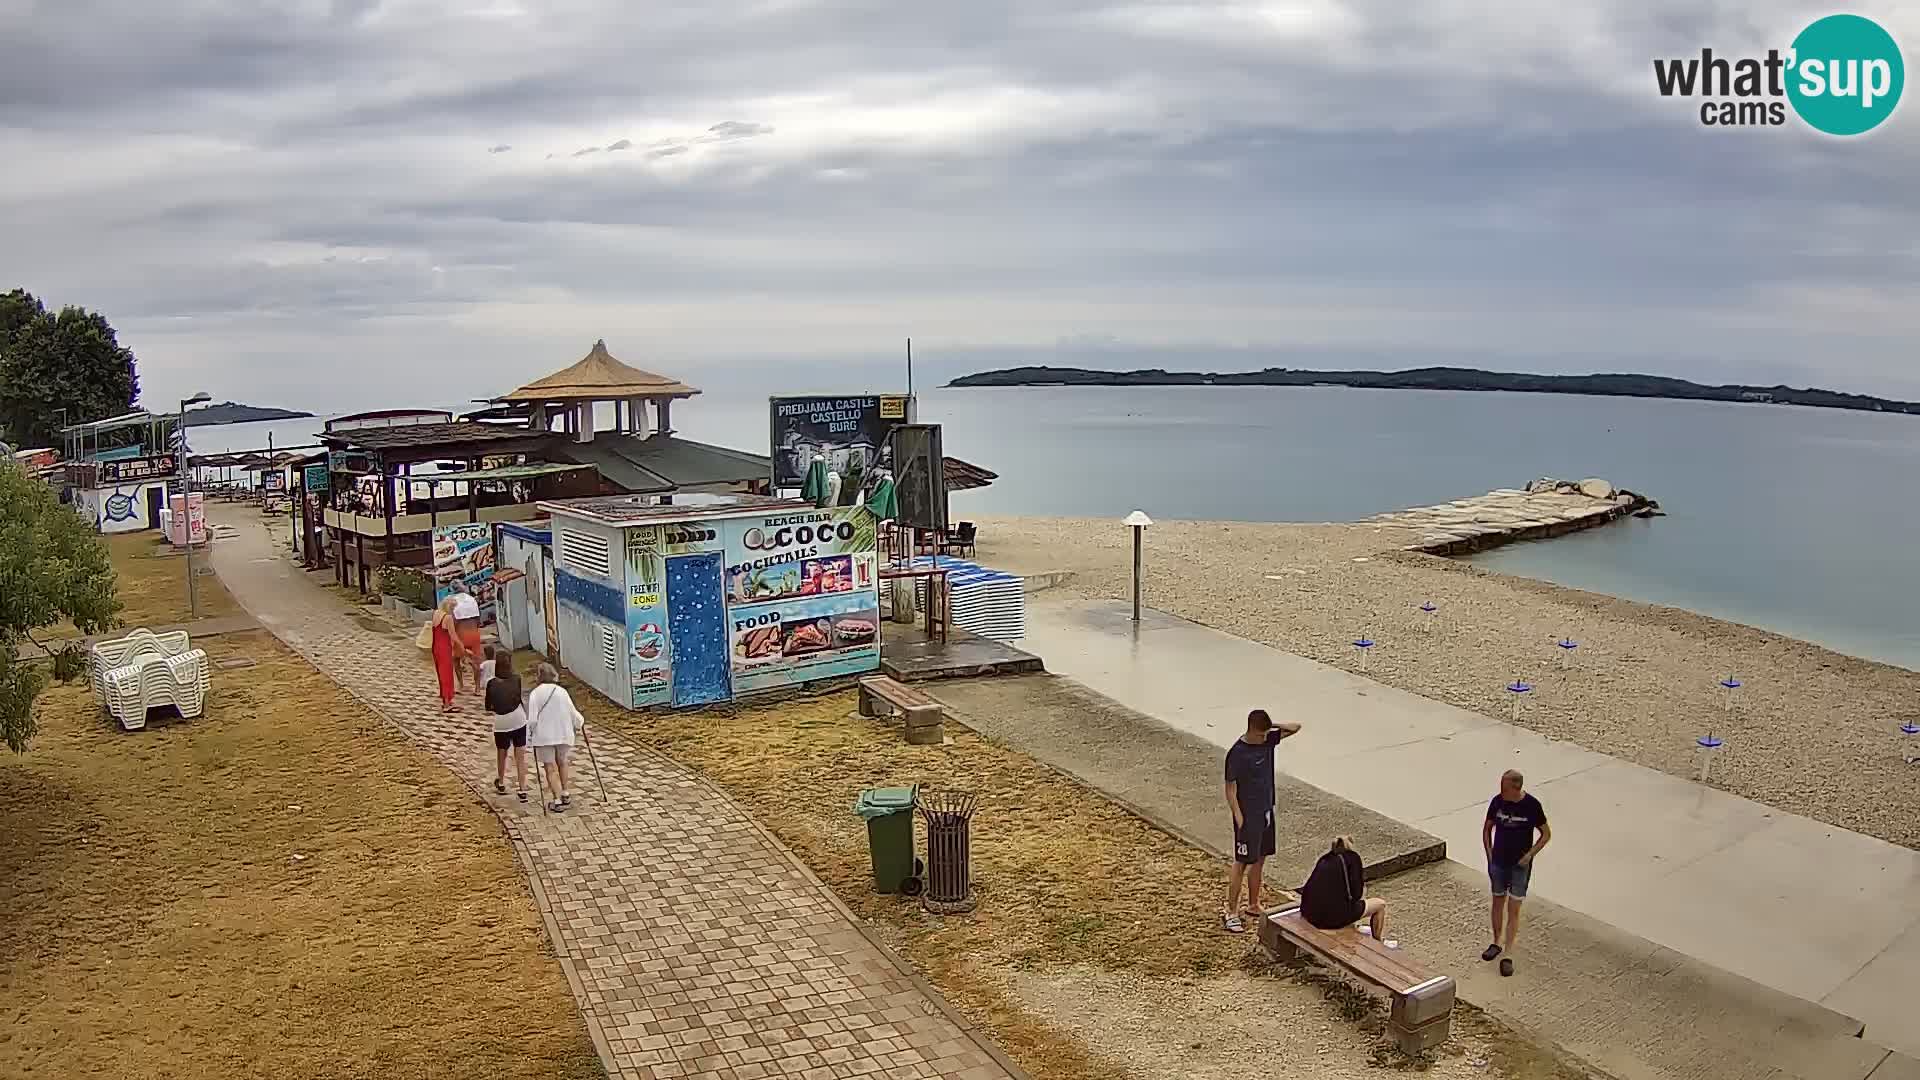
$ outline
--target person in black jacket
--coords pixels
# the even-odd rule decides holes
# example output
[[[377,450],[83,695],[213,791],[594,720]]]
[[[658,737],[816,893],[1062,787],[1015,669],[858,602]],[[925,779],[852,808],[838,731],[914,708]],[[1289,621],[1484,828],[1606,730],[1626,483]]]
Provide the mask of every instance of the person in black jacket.
[[[1310,924],[1322,930],[1339,930],[1367,919],[1374,939],[1384,942],[1387,927],[1386,902],[1381,898],[1365,896],[1363,865],[1349,838],[1335,837],[1328,852],[1319,857],[1307,881],[1300,889],[1301,915]]]
[[[507,794],[505,775],[509,750],[513,751],[519,802],[528,800],[526,755],[528,719],[523,703],[521,682],[513,669],[512,653],[501,647],[489,663],[494,669],[492,677],[484,687],[485,702],[492,719],[496,753],[495,793]]]

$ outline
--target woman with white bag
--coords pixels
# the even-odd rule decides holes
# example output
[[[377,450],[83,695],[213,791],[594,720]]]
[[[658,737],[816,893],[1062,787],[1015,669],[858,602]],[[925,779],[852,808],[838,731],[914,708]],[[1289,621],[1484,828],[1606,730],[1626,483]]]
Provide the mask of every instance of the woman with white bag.
[[[557,670],[549,663],[542,663],[536,668],[535,685],[525,698],[525,708],[528,716],[527,741],[533,747],[537,766],[557,797],[546,805],[552,812],[564,812],[571,804],[568,784],[570,757],[576,733],[590,745],[591,740],[586,731],[584,717],[575,706],[568,692],[558,684]]]

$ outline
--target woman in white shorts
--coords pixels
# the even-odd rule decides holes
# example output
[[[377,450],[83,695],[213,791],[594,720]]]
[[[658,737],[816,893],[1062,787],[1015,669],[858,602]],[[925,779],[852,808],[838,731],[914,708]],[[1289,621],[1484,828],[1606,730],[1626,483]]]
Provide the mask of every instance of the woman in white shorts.
[[[576,732],[590,743],[585,727],[585,719],[575,706],[568,692],[557,683],[557,670],[549,663],[541,663],[536,670],[535,687],[526,695],[525,706],[528,717],[528,743],[533,747],[536,763],[558,797],[547,804],[552,812],[563,812],[571,803],[568,786],[570,756]]]

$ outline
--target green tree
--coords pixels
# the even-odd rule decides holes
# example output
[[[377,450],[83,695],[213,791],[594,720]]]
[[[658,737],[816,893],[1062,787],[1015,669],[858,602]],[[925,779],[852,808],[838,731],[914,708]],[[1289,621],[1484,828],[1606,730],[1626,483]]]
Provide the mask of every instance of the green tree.
[[[15,289],[0,296],[0,356],[4,356],[14,338],[22,327],[45,318],[47,313],[38,298],[22,289]]]
[[[96,634],[112,625],[120,609],[110,557],[101,536],[71,508],[61,505],[49,487],[31,477],[12,460],[0,461],[0,738],[14,752],[24,752],[36,726],[32,707],[43,682],[41,671],[18,658],[18,646],[37,631],[69,619],[82,634]]]
[[[59,410],[66,409],[68,423],[80,423],[130,412],[139,392],[133,352],[118,343],[114,329],[103,316],[72,305],[50,314],[33,295],[18,289],[0,296],[0,424],[18,446],[58,445]]]

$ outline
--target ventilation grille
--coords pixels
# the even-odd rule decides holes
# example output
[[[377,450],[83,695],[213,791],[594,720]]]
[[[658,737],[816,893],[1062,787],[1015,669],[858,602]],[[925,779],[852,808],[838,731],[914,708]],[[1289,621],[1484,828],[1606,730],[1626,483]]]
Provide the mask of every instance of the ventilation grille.
[[[621,641],[620,635],[610,628],[602,625],[601,630],[603,657],[607,670],[617,670]]]
[[[611,550],[609,541],[602,537],[591,534],[562,529],[558,538],[559,557],[562,565],[569,569],[605,578],[611,578]]]

